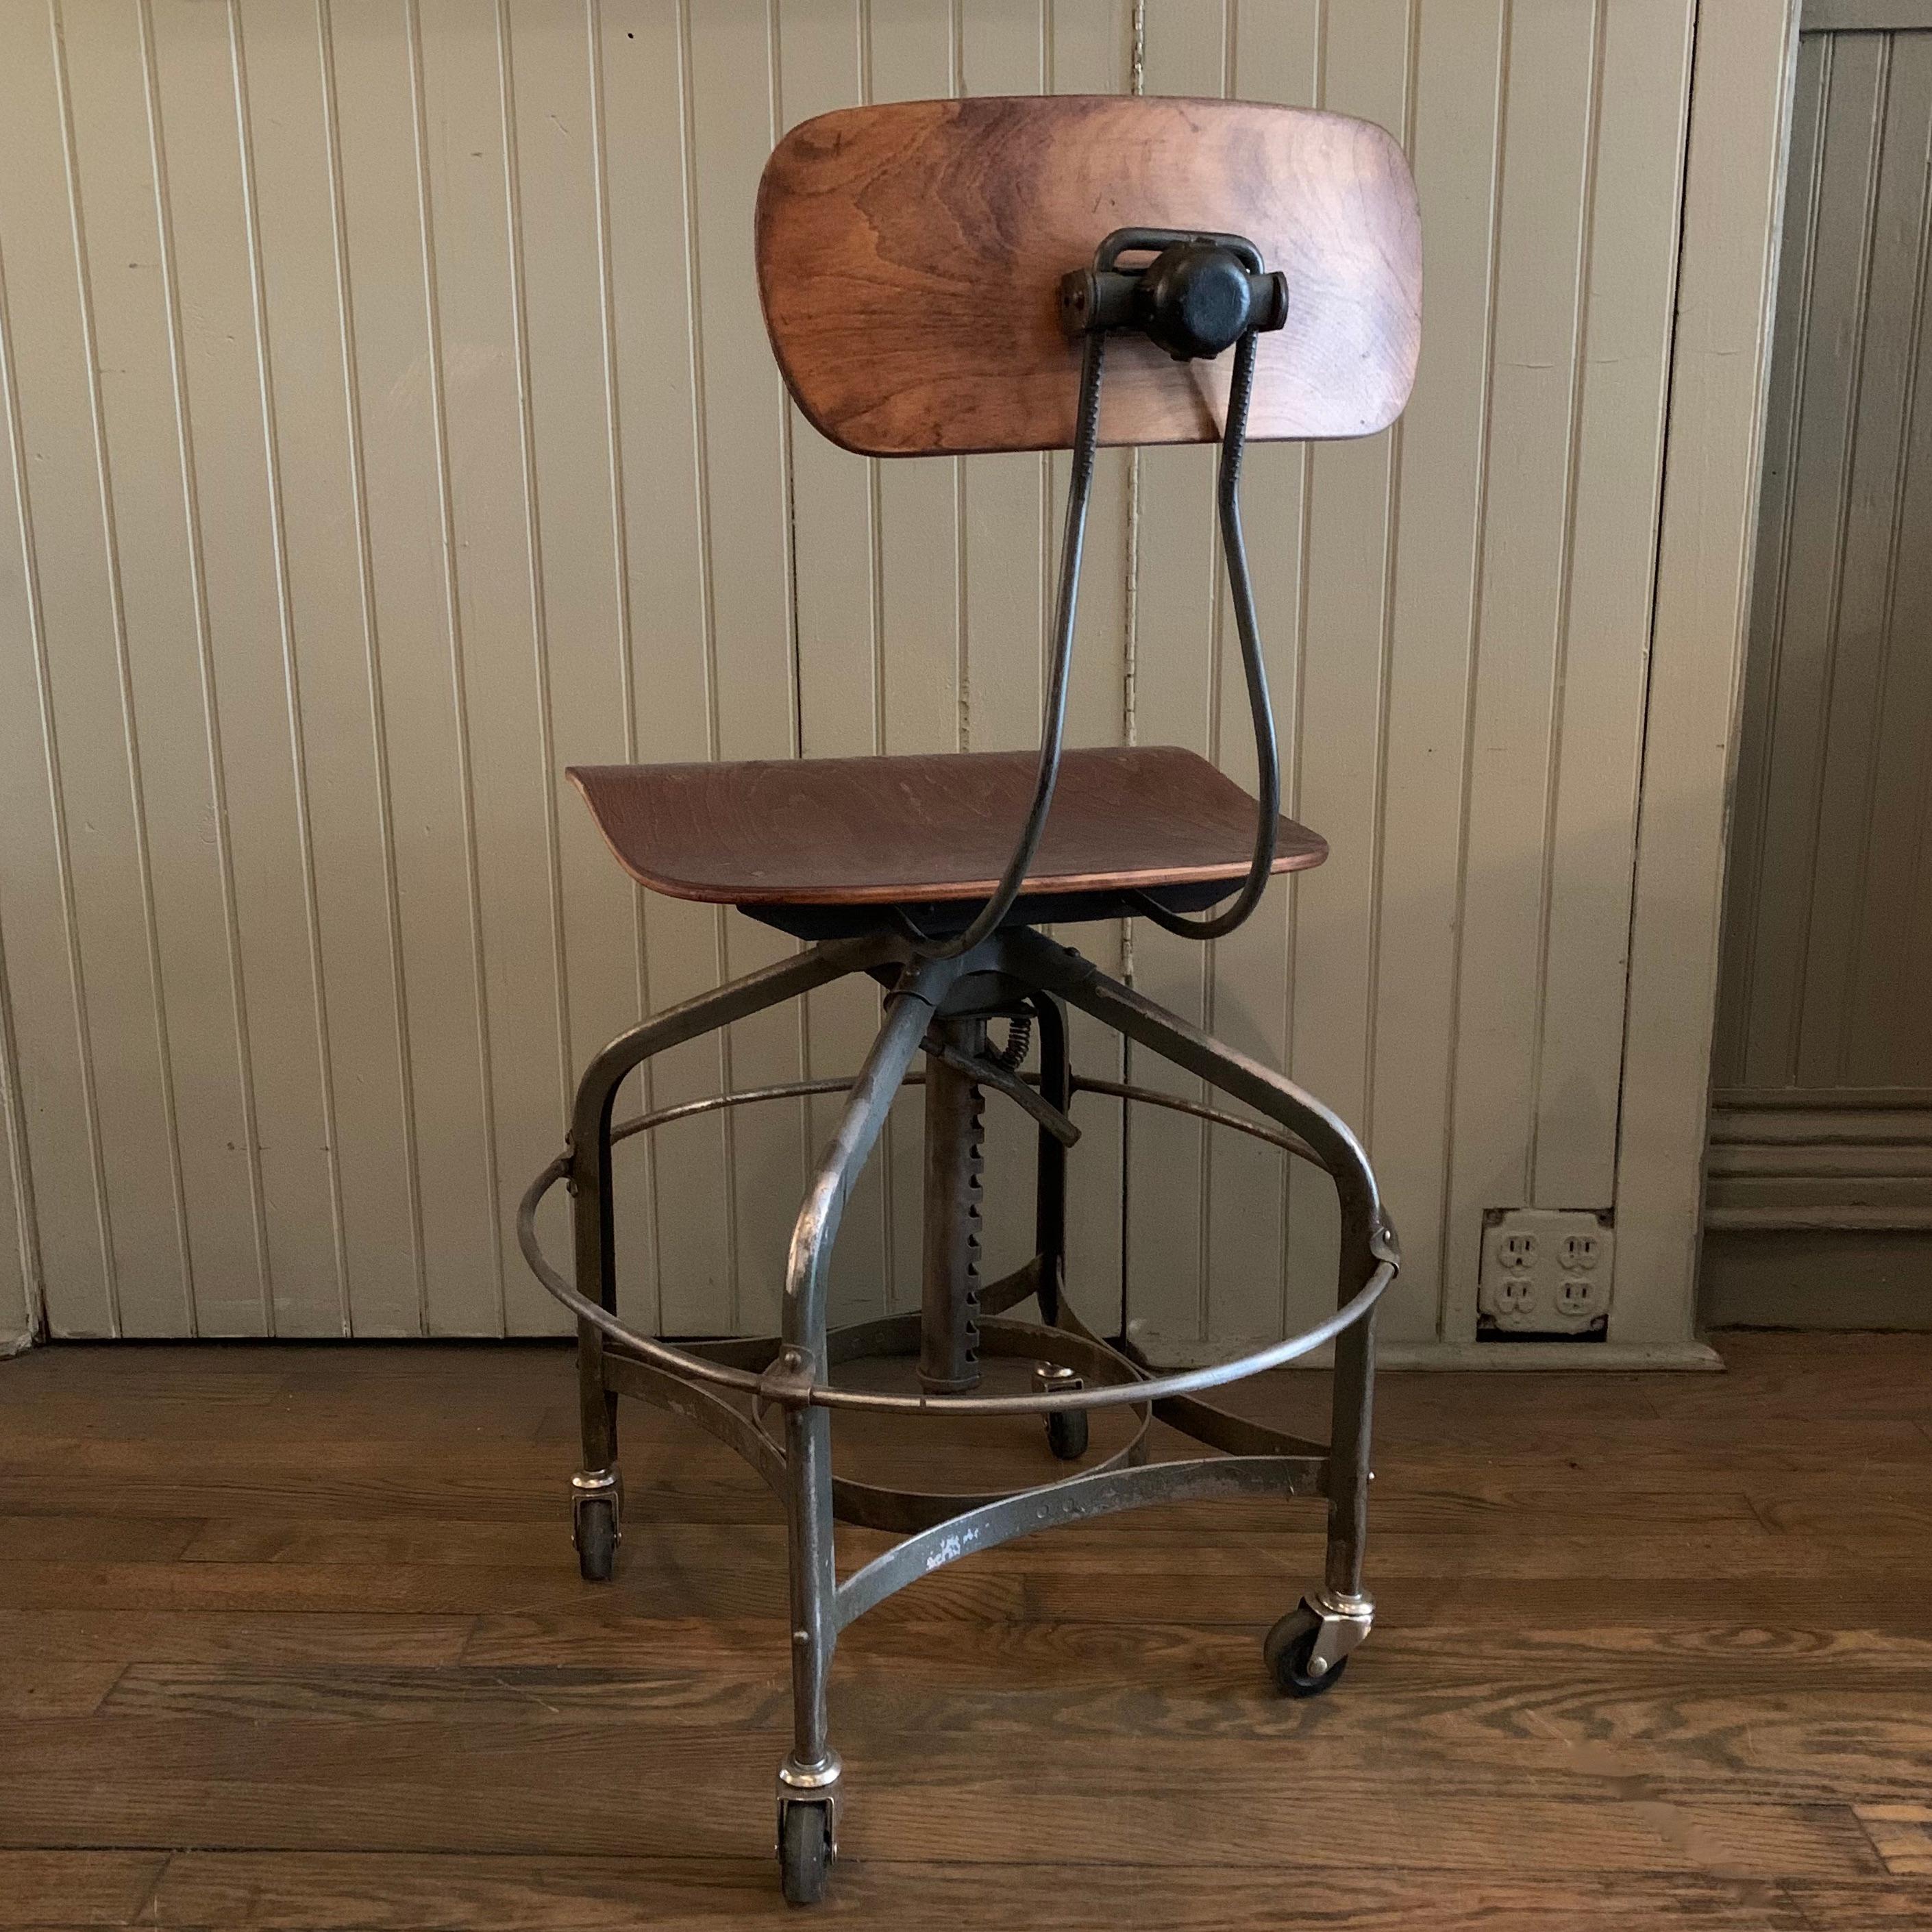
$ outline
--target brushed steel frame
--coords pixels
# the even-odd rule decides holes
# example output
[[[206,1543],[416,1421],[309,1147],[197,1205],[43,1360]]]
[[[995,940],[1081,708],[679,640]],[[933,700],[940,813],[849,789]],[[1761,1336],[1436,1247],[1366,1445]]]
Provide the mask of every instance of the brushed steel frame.
[[[616,1402],[628,1395],[683,1414],[741,1454],[776,1491],[787,1517],[794,1741],[778,1772],[779,1804],[824,1804],[833,1842],[842,1777],[829,1735],[826,1682],[839,1631],[887,1596],[941,1566],[1030,1531],[1150,1504],[1227,1495],[1323,1497],[1328,1512],[1324,1579],[1302,1606],[1319,1623],[1314,1667],[1330,1672],[1369,1632],[1374,1605],[1363,1588],[1372,1421],[1374,1312],[1400,1262],[1366,1155],[1340,1119],[1295,1084],[1108,976],[1072,950],[1016,926],[954,957],[922,958],[914,940],[891,931],[825,943],[646,1020],[614,1040],[592,1060],[578,1087],[566,1150],[535,1178],[519,1207],[518,1240],[538,1281],[577,1316],[584,1464],[573,1484],[577,1503],[618,1506]],[[1168,1108],[1259,1138],[1328,1172],[1337,1190],[1342,1227],[1336,1312],[1294,1336],[1224,1362],[1166,1375],[1082,1324],[1064,1294],[1065,1160],[1071,1102],[1083,1091]],[[932,1352],[934,1309],[828,1330],[826,1268],[850,1192],[922,1049],[956,1086],[962,1042],[983,1036],[960,1018],[1023,1012],[1040,1028],[1042,1070],[1024,1096],[1039,1122],[1036,1254],[1022,1268],[980,1290],[971,1312],[982,1354],[1033,1360],[1055,1370],[1028,1394],[888,1394],[836,1386],[832,1370],[862,1355]],[[611,1153],[616,1142],[681,1118],[762,1100],[842,1091],[848,1099],[813,1174],[790,1243],[778,1336],[676,1346],[636,1332],[616,1316]],[[1136,1426],[1126,1445],[1080,1473],[1017,1492],[977,1495],[890,1489],[834,1476],[830,1451],[832,1412],[1043,1416],[1113,1406],[1131,1408]],[[862,971],[886,987],[883,1023],[862,1066],[852,1079],[799,1081],[694,1101],[614,1123],[616,1091],[632,1070],[664,1050],[848,974]],[[1335,1343],[1330,1442],[1315,1442],[1229,1414],[1199,1399],[1205,1392],[1305,1356]],[[1063,1005],[1077,1008],[1254,1110],[1258,1120],[1121,1082],[1078,1077],[1068,1057]],[[550,1266],[536,1236],[538,1207],[560,1180],[572,1196],[575,1280]],[[841,1582],[835,1572],[832,1525],[839,1520],[902,1533],[905,1540]],[[1147,1433],[1156,1418],[1220,1454],[1149,1463]],[[945,1150],[946,1185],[928,1195],[963,1215],[959,1150]],[[1040,1323],[1002,1318],[1030,1294],[1040,1302]],[[940,1296],[941,1312],[964,1320],[964,1300]]]

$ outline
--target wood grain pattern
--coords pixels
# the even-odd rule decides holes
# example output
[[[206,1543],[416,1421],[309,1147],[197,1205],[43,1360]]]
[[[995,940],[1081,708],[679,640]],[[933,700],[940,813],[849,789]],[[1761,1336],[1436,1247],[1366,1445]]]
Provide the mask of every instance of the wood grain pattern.
[[[998,884],[1033,797],[1036,754],[988,753],[686,765],[572,767],[570,774],[621,865],[638,882],[676,897],[724,903],[842,904],[985,898]],[[1203,759],[1174,746],[1076,749],[1064,754],[1054,805],[1028,883],[1033,891],[1121,890],[1243,877],[1253,852],[1254,801]],[[1276,872],[1320,864],[1328,847],[1317,833],[1278,819]]]
[[[1262,104],[1208,100],[1017,96],[840,110],[795,128],[775,151],[759,187],[758,284],[774,349],[795,399],[815,427],[843,447],[878,456],[1066,448],[1072,442],[1079,358],[1057,320],[1060,276],[1088,264],[1100,239],[1120,226],[1166,227],[1243,233],[1290,280],[1290,318],[1283,330],[1262,338],[1249,433],[1256,440],[1372,434],[1399,415],[1413,380],[1420,341],[1420,232],[1414,187],[1400,148],[1381,128],[1340,116]],[[1218,437],[1230,362],[1178,364],[1142,340],[1111,344],[1101,434],[1108,443],[1192,442]]]
[[[1383,1617],[1338,1696],[1311,1706],[1276,1698],[1257,1666],[1256,1632],[1319,1562],[1319,1510],[1246,1502],[1149,1512],[1005,1546],[930,1578],[845,1634],[834,1680],[835,1724],[853,1777],[836,1916],[893,1928],[1136,1926],[1275,1932],[1291,1892],[1298,1921],[1380,1932],[1864,1932],[1927,1923],[1924,1780],[1932,1754],[1932,1340],[1735,1336],[1724,1378],[1385,1376],[1372,1571]],[[766,1849],[770,1776],[786,1728],[782,1528],[763,1486],[710,1438],[649,1410],[627,1413],[630,1532],[613,1586],[578,1580],[558,1502],[573,1396],[567,1350],[44,1351],[0,1367],[0,1541],[9,1608],[0,1617],[0,1927],[179,1925],[272,1932],[600,1932],[783,1919]],[[1016,1474],[1043,1462],[1036,1431],[1018,1423],[949,1431],[842,1430],[841,1460],[958,1480],[963,1448]],[[1319,1376],[1288,1374],[1248,1389],[1257,1412],[1304,1424],[1324,1395]],[[880,1539],[841,1534],[848,1566]]]
[[[1859,1806],[1856,1812],[1888,1870],[1895,1876],[1932,1879],[1932,1807],[1922,1803],[1901,1803]]]

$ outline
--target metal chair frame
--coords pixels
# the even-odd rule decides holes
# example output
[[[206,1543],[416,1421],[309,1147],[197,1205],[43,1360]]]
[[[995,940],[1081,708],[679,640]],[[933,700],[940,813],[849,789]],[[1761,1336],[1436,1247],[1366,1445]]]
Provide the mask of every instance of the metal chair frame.
[[[620,1522],[616,1400],[629,1395],[687,1417],[742,1454],[778,1495],[788,1525],[794,1736],[778,1774],[780,1849],[789,1893],[817,1895],[788,1851],[788,1815],[809,1807],[826,1866],[836,1855],[842,1774],[829,1736],[826,1682],[839,1631],[888,1596],[944,1564],[1028,1532],[1146,1504],[1230,1495],[1325,1498],[1328,1538],[1324,1580],[1270,1631],[1264,1648],[1283,1689],[1325,1689],[1370,1631],[1375,1609],[1362,1580],[1370,1474],[1374,1310],[1398,1268],[1397,1246],[1361,1145],[1337,1116],[1293,1083],[1111,978],[1073,950],[1016,923],[956,958],[919,959],[913,941],[892,931],[826,942],[655,1016],[620,1036],[594,1058],[578,1088],[568,1149],[534,1180],[518,1210],[519,1241],[539,1281],[577,1316],[584,1466],[572,1480],[574,1530],[586,1576],[606,1577]],[[1178,1372],[1156,1373],[1123,1336],[1103,1342],[1079,1320],[1064,1293],[1065,1110],[1082,1091],[1167,1107],[1253,1136],[1323,1168],[1336,1184],[1341,1222],[1336,1312],[1313,1328],[1237,1359]],[[674,1346],[636,1332],[617,1316],[611,1150],[619,1139],[712,1109],[848,1088],[850,1096],[809,1185],[790,1244],[778,1337]],[[1035,1487],[981,1497],[876,1486],[835,1477],[830,1450],[832,1412],[1070,1418],[1107,1406],[1130,1407],[1138,1425],[1129,1444],[1090,1470]],[[798,1082],[701,1100],[614,1124],[615,1094],[629,1072],[666,1049],[857,972],[885,983],[884,1021],[862,1067],[852,1079]],[[928,1300],[920,1312],[829,1330],[826,1270],[846,1201],[920,1052],[928,1055]],[[1022,1268],[974,1293],[976,1204],[932,1184],[936,1144],[976,1148],[981,1092],[1018,1085],[1006,1069],[958,1045],[993,1017],[1027,1018],[1040,1026],[1039,1127],[1036,1254]],[[954,1359],[983,1350],[1046,1364],[1037,1394],[899,1395],[837,1386],[832,1371],[856,1358],[909,1351]],[[1334,1360],[1330,1442],[1324,1444],[1236,1417],[1199,1399],[1206,1392],[1303,1358],[1332,1341]],[[1262,1122],[1128,1084],[1078,1076],[1071,1066],[1063,1010],[1070,1005],[1256,1112]],[[560,1180],[572,1196],[575,1282],[545,1259],[535,1232],[538,1204]],[[833,1563],[836,1520],[904,1534],[904,1540],[840,1582]],[[1218,1453],[1178,1462],[1146,1461],[1148,1423],[1157,1418]],[[932,1260],[964,1254],[966,1291],[934,1298]],[[1042,1322],[997,1318],[1034,1295]]]
[[[1268,1666],[1291,1695],[1328,1689],[1370,1630],[1375,1606],[1364,1587],[1376,1306],[1397,1271],[1397,1248],[1363,1148],[1339,1118],[1292,1082],[1106,975],[1039,926],[1133,914],[1200,940],[1232,932],[1256,908],[1273,872],[1311,862],[1306,830],[1280,820],[1279,761],[1238,497],[1251,404],[1270,436],[1371,434],[1399,413],[1415,369],[1420,250],[1412,182],[1388,135],[1339,117],[1241,103],[1094,99],[907,104],[838,112],[794,129],[769,163],[759,191],[758,253],[761,302],[788,389],[812,422],[844,447],[880,455],[1067,447],[1072,454],[1034,799],[1000,875],[985,888],[930,867],[918,892],[825,880],[814,894],[780,872],[770,889],[638,862],[600,813],[614,850],[644,884],[732,903],[810,943],[794,957],[644,1022],[598,1054],[578,1087],[567,1150],[534,1180],[519,1210],[519,1240],[538,1279],[577,1318],[584,1466],[573,1480],[574,1534],[586,1578],[608,1578],[620,1529],[617,1400],[638,1396],[688,1418],[743,1455],[778,1493],[787,1520],[794,1741],[778,1772],[778,1850],[788,1898],[817,1900],[836,1855],[843,1774],[828,1732],[827,1679],[839,1632],[886,1597],[943,1565],[1028,1532],[1152,1503],[1228,1494],[1326,1499],[1324,1576],[1264,1639]],[[1254,734],[1258,798],[1245,878],[1117,858],[1059,874],[1040,868],[1059,774],[1087,502],[1102,440],[1219,441],[1218,517]],[[1300,1334],[1214,1366],[1160,1373],[1120,1335],[1104,1340],[1079,1320],[1066,1297],[1066,1159],[1080,1093],[1172,1108],[1259,1138],[1330,1176],[1341,1210],[1336,1310]],[[793,1228],[777,1337],[676,1346],[636,1332],[617,1316],[611,1149],[617,1139],[711,1109],[844,1089],[848,1096]],[[856,1076],[727,1094],[613,1123],[620,1082],[654,1054],[854,973],[885,987],[883,1025]],[[1056,1456],[1083,1456],[1091,1410],[1128,1407],[1137,1424],[1126,1445],[1078,1474],[1002,1494],[936,1494],[841,1479],[831,1466],[832,1412],[1042,1417]],[[920,1054],[926,1056],[924,1288],[920,1312],[830,1330],[826,1268],[850,1192]],[[1036,1252],[1024,1267],[983,1288],[977,1274],[982,1120],[987,1088],[1020,1105],[1038,1124]],[[1202,1400],[1208,1392],[1333,1345],[1334,1374],[1326,1444],[1238,1418]],[[1230,1096],[1258,1119],[1074,1072],[1064,1012],[1070,1006]],[[921,1394],[841,1387],[832,1372],[860,1356],[916,1353]],[[574,1280],[545,1260],[535,1233],[540,1202],[560,1180],[573,1196]],[[904,1540],[840,1581],[833,1552],[836,1520],[898,1533]],[[1031,1394],[976,1394],[980,1352],[1036,1364]],[[1174,1462],[1147,1460],[1155,1418],[1214,1453]],[[1100,391],[1109,338],[1120,340],[1126,387],[1103,439]],[[1209,367],[1232,350],[1221,422],[1208,421]],[[1064,392],[1076,344],[1081,380],[1070,424]],[[1037,1030],[1039,1074],[1022,1077],[1025,1040]],[[1010,1023],[1003,1052],[987,1042],[994,1019]],[[1280,344],[1258,378],[1263,335]],[[1009,1318],[1030,1297],[1039,1322]]]

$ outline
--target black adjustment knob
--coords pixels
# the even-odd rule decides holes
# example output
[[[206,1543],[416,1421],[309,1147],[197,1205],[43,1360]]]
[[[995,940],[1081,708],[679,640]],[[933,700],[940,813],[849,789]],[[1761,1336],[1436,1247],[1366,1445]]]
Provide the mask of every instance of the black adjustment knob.
[[[1143,273],[1134,297],[1135,319],[1147,336],[1178,361],[1217,356],[1236,342],[1255,321],[1253,284],[1247,267],[1230,249],[1196,242],[1178,244],[1163,250]]]

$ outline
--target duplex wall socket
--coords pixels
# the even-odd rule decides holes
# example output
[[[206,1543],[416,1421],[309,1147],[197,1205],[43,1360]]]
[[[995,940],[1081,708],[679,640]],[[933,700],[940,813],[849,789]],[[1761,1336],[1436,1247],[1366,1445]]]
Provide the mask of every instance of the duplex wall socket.
[[[1479,1277],[1478,1306],[1481,1330],[1493,1336],[1526,1335],[1570,1337],[1602,1334],[1611,1301],[1614,1238],[1608,1216],[1591,1210],[1492,1210],[1486,1217]]]

